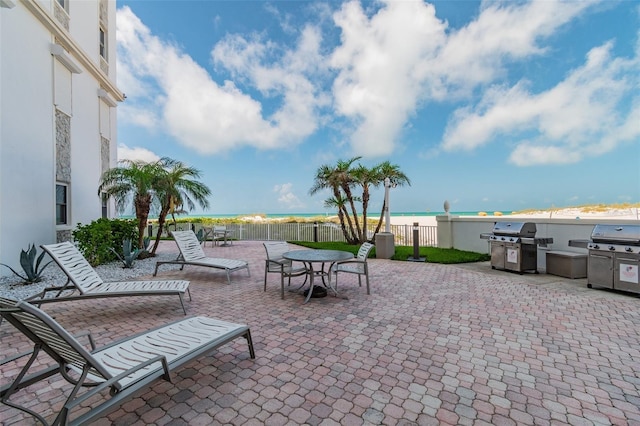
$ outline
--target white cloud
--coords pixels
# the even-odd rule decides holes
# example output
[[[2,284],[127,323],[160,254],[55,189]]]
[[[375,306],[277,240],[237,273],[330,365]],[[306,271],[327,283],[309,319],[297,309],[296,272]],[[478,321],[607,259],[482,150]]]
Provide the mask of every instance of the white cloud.
[[[293,192],[293,183],[285,183],[283,184],[274,186],[273,191],[278,194],[278,203],[289,209],[296,208],[304,208],[305,204],[299,200],[299,199]]]
[[[337,111],[352,120],[355,129],[350,137],[354,154],[370,156],[388,155],[396,149],[403,129],[423,101],[447,101],[468,96],[477,85],[489,83],[503,75],[505,61],[521,60],[545,52],[537,41],[554,33],[557,28],[569,21],[589,6],[591,2],[484,3],[478,18],[456,32],[447,33],[447,24],[436,17],[433,5],[419,1],[399,1],[385,0],[380,9],[369,17],[358,1],[346,2],[334,16],[335,23],[342,31],[342,44],[333,51],[331,64],[339,73],[332,87]]]
[[[152,34],[127,6],[118,10],[117,21],[117,35],[122,69],[126,71],[122,89],[128,94],[128,103],[132,104],[132,120],[141,120],[142,124],[152,125],[154,114],[134,114],[140,107],[158,111],[166,130],[182,144],[204,154],[214,154],[247,145],[262,149],[288,147],[301,141],[316,130],[317,124],[316,108],[323,102],[323,97],[317,95],[316,90],[304,74],[313,63],[322,63],[315,58],[320,41],[319,35],[310,30],[303,32],[297,51],[270,68],[255,65],[255,60],[267,46],[247,43],[232,37],[217,45],[213,54],[219,63],[237,70],[237,75],[249,70],[259,89],[276,98],[282,98],[282,103],[271,116],[263,117],[262,104],[241,91],[233,81],[218,85],[205,70],[177,47],[163,41]],[[156,86],[158,90],[145,92],[136,91],[136,86]],[[162,93],[156,98],[145,98],[145,93]],[[140,94],[137,100],[131,94]]]
[[[470,150],[501,138],[516,143],[509,160],[516,165],[563,164],[576,163],[586,156],[594,156],[610,151],[620,144],[632,141],[640,136],[640,104],[637,95],[631,95],[640,83],[639,73],[640,61],[637,56],[630,59],[611,57],[612,42],[591,50],[587,56],[585,64],[569,73],[565,79],[547,91],[536,94],[529,93],[527,81],[522,81],[512,87],[495,87],[485,92],[480,102],[473,108],[463,108],[456,111],[445,133],[443,144],[445,150]],[[624,103],[630,101],[633,106],[625,108]]]
[[[353,1],[345,4],[334,16],[335,23],[342,31],[342,44],[335,49],[331,58],[331,66],[339,72],[333,84],[336,112],[352,119],[356,126],[351,139],[353,152],[357,155],[378,156],[386,155],[392,152],[397,141],[399,133],[421,98],[421,87],[424,78],[416,72],[422,62],[434,57],[437,49],[444,41],[444,24],[436,18],[434,6],[417,1],[389,1],[370,19],[357,1]]]
[[[138,106],[128,105],[126,102],[118,106],[118,120],[123,123],[128,123],[148,129],[152,131],[157,128],[161,120],[155,115],[155,111],[151,109]]]
[[[508,66],[545,54],[549,48],[544,42],[599,1],[483,2],[476,19],[453,31],[436,16],[434,6],[421,0],[383,0],[378,3],[345,2],[332,16],[333,23],[340,32],[340,42],[326,57],[322,54],[328,47],[321,31],[329,6],[319,7],[318,24],[296,27],[292,18],[271,5],[264,6],[272,16],[281,17],[281,25],[288,34],[300,34],[292,47],[266,39],[264,35],[228,35],[214,46],[210,56],[217,69],[229,75],[229,80],[217,83],[205,69],[177,47],[153,35],[127,6],[118,10],[117,23],[119,84],[129,98],[119,109],[119,119],[154,130],[170,133],[181,144],[203,154],[214,154],[246,146],[262,149],[286,149],[301,143],[321,126],[342,129],[354,155],[370,157],[389,155],[401,148],[402,133],[420,107],[427,102],[473,102],[456,110],[449,123],[441,146],[420,154],[428,159],[442,150],[471,150],[502,137],[513,145],[510,161],[518,165],[570,163],[608,151],[626,141],[637,139],[640,102],[627,93],[638,83],[627,76],[638,68],[638,59],[612,58],[610,44],[592,50],[585,64],[549,90],[532,94],[527,80],[506,84]],[[614,112],[624,102],[627,115]]]
[[[130,148],[123,144],[118,144],[117,155],[118,160],[127,160],[136,161],[153,162],[157,161],[161,158],[151,151],[144,148],[137,147],[135,148]]]
[[[436,79],[441,80],[447,90],[443,93],[465,95],[479,84],[490,83],[505,73],[504,66],[506,62],[525,59],[534,55],[539,55],[545,52],[545,48],[539,45],[540,40],[551,35],[560,27],[568,22],[594,2],[533,1],[528,3],[516,2],[485,2],[478,18],[448,37],[436,59],[424,65],[430,69]]]

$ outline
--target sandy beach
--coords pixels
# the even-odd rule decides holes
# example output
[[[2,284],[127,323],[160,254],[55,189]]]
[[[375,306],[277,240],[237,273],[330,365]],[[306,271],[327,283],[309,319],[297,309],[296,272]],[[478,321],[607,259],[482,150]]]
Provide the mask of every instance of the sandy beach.
[[[614,219],[636,221],[640,220],[640,213],[639,209],[634,207],[625,209],[612,209],[601,211],[593,211],[577,208],[569,208],[550,210],[542,210],[523,213],[496,215],[491,214],[481,215],[484,217],[494,217],[501,220],[511,218],[520,221],[527,219],[544,218],[569,219]],[[411,225],[416,222],[421,226],[437,226],[436,216],[395,216],[391,215],[391,225]]]

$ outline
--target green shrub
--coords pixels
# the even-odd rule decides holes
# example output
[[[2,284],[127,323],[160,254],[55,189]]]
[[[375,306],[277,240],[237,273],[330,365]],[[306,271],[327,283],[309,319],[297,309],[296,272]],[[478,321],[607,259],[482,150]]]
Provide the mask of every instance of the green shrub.
[[[91,222],[87,225],[78,224],[76,228],[72,233],[75,241],[85,257],[92,266],[96,266],[102,264],[118,260],[114,250],[119,251],[122,247],[123,240],[131,240],[135,243],[138,239],[137,224],[136,220],[124,219],[112,219],[102,218]]]

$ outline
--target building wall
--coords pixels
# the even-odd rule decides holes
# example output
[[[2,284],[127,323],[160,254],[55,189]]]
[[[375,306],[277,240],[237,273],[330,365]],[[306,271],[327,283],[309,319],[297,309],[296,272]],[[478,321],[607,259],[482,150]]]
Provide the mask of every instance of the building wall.
[[[107,9],[108,55],[108,74],[101,68],[99,50],[99,32],[100,2],[72,0],[68,3],[68,15],[58,7],[58,0],[0,0],[0,263],[8,264],[20,272],[19,253],[31,244],[38,246],[69,238],[77,223],[85,224],[102,216],[102,204],[97,192],[100,176],[105,166],[103,145],[108,144],[110,157],[106,163],[112,168],[116,163],[116,104],[124,98],[115,85],[115,1],[103,1],[102,6]],[[55,193],[56,178],[69,181],[68,225],[56,225]],[[0,268],[0,275],[10,275],[8,268]],[[52,43],[62,47],[62,56],[59,50],[52,50]]]
[[[638,224],[638,220],[598,219],[575,219],[531,218],[486,217],[448,216],[438,216],[438,247],[449,248],[491,254],[489,240],[480,238],[480,234],[490,234],[493,229],[495,222],[532,222],[536,224],[536,237],[542,237],[553,238],[553,242],[546,246],[537,246],[537,266],[539,270],[546,271],[546,252],[553,250],[573,252],[587,254],[587,249],[568,245],[570,240],[590,240],[591,233],[595,225],[602,224],[622,225],[629,224]]]

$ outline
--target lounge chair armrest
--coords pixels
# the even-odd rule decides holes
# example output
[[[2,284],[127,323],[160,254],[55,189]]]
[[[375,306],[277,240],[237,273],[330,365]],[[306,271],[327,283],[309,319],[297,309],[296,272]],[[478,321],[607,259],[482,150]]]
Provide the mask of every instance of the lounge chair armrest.
[[[79,397],[67,402],[64,407],[68,411],[100,392],[112,386],[120,380],[140,369],[144,368],[156,362],[161,362],[164,372],[164,377],[171,382],[169,367],[165,356],[159,355],[142,363],[107,380],[92,388],[90,392],[85,393]],[[136,382],[133,382],[129,386],[131,385]]]
[[[64,290],[71,290],[72,292],[76,291],[76,287],[72,284],[70,285],[68,279],[66,285],[58,286],[46,287],[39,293],[29,297],[25,299],[27,301],[31,303],[32,300],[44,299],[47,293],[52,292],[58,292],[57,298]]]

